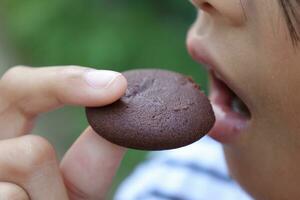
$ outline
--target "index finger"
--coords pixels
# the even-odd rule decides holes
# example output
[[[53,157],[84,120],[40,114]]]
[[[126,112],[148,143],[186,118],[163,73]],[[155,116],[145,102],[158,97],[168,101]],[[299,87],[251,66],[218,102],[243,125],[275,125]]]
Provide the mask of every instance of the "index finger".
[[[127,85],[126,79],[120,73],[107,70],[97,70],[83,67],[73,66],[56,67],[34,68],[18,66],[13,68],[6,72],[0,81],[0,110],[2,114],[0,117],[0,127],[2,133],[13,134],[17,136],[25,133],[30,125],[29,121],[40,113],[46,112],[53,109],[61,106],[65,104],[85,106],[101,106],[109,104],[120,98],[125,92]]]

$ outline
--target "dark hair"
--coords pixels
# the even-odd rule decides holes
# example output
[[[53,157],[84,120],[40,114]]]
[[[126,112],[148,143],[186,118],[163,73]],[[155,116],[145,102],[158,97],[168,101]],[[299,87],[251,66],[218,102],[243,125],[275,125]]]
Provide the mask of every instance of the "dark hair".
[[[300,40],[300,0],[279,0],[279,2],[281,6],[285,16],[285,18],[290,34],[293,45],[297,46],[299,44]]]

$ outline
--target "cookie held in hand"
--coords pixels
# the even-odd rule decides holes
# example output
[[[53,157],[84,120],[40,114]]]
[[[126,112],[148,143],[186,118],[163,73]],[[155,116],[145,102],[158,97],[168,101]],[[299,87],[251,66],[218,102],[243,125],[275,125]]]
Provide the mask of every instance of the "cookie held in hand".
[[[90,107],[86,108],[87,119],[92,128],[100,135],[111,142],[124,147],[143,150],[162,150],[178,148],[192,143],[198,140],[206,134],[213,126],[215,121],[215,117],[210,103],[208,99],[200,89],[189,77],[170,71],[154,69],[148,69],[144,70],[135,70],[127,71],[123,73],[128,82],[128,88],[125,95],[120,99],[112,104],[102,107]]]

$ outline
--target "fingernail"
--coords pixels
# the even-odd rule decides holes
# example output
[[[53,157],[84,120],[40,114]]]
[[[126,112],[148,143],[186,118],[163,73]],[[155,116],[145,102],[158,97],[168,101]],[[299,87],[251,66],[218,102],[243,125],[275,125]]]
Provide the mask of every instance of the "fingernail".
[[[90,70],[86,72],[85,71],[84,77],[86,81],[91,87],[98,88],[104,88],[109,87],[114,80],[119,76],[122,75],[119,73],[114,71],[106,70]]]

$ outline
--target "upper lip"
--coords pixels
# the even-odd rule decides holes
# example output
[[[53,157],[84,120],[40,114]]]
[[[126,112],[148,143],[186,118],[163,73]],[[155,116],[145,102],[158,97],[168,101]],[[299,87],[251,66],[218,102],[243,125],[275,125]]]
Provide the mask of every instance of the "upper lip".
[[[188,41],[194,39],[192,38],[187,41],[187,46],[189,53],[193,59],[201,64],[203,64],[206,69],[213,72],[217,78],[221,80],[223,82],[241,99],[249,109],[250,105],[251,106],[250,102],[246,101],[248,100],[244,92],[237,86],[238,85],[225,76],[223,71],[220,67],[207,49],[202,45],[200,41],[194,42],[196,41]],[[196,40],[198,40],[198,38],[194,38]]]

